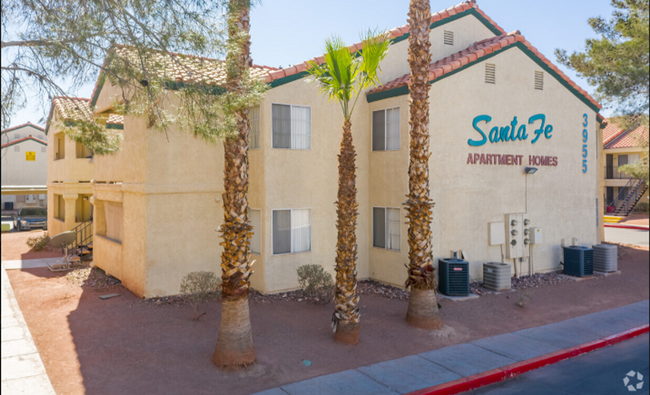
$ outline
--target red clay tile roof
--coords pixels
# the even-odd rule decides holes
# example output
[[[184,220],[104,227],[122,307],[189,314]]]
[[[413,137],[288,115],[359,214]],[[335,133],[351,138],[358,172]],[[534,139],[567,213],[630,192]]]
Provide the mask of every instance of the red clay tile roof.
[[[92,113],[89,106],[89,99],[72,97],[55,97],[53,100],[53,106],[57,111],[62,120],[66,121],[87,120],[92,120]]]
[[[514,31],[503,35],[486,39],[475,43],[466,49],[435,62],[430,65],[429,80],[431,82],[468,64],[479,60],[483,57],[508,46],[520,42],[524,45],[544,63],[560,76],[560,77],[598,108],[603,108],[600,104],[574,82],[526,40],[524,36],[518,31]],[[368,92],[368,94],[376,93],[410,85],[410,73],[398,78]]]
[[[625,131],[625,130],[618,127],[615,123],[611,122],[611,119],[605,119],[606,126],[603,130],[603,144],[605,145]]]
[[[21,143],[27,140],[33,140],[42,144],[47,145],[47,141],[42,140],[37,138],[30,135],[26,137],[12,141],[2,145],[1,146],[0,148],[3,148],[11,146],[16,144]]]
[[[159,51],[155,51],[153,56],[146,61],[151,62],[156,62],[155,70],[160,70],[157,76],[168,81],[181,83],[185,82],[218,86],[222,86],[226,81],[226,76],[225,61],[221,60],[191,55],[187,55],[170,52],[166,53]],[[251,76],[264,81],[270,73],[278,69],[274,67],[254,65],[251,68]],[[115,46],[115,53],[124,60],[133,59],[138,59],[133,48],[121,45]],[[94,88],[92,96],[93,104],[102,88],[104,83],[103,78],[104,71],[102,70]],[[107,57],[102,68],[106,67],[109,57]],[[139,62],[139,60],[134,60],[134,62]]]
[[[180,82],[187,82],[201,84],[221,86],[225,84],[226,80],[226,72],[225,61],[192,55],[187,55],[175,53],[167,53],[155,51],[147,61],[156,62],[155,70],[160,70],[159,77],[169,81]],[[272,67],[253,65],[251,69],[251,76],[264,80],[269,73],[278,69]],[[134,58],[136,54],[133,48],[124,46],[118,46],[116,50],[117,55],[124,59]]]
[[[479,8],[475,1],[466,1],[457,5],[431,15],[431,24],[453,16],[462,12],[473,8],[499,31],[505,35],[505,31],[482,11]],[[275,80],[297,74],[307,70],[310,60],[301,64],[271,72],[266,78],[266,82],[270,83]],[[396,28],[389,31],[391,38],[395,39],[410,33],[410,27],[408,24],[401,27]],[[348,47],[351,52],[356,52],[362,48],[362,43],[357,43]],[[313,61],[319,64],[324,63],[324,56],[313,58]]]
[[[643,141],[647,142],[649,138],[649,130],[648,126],[640,126],[635,129],[626,131],[617,127],[613,122],[609,122],[607,127],[603,131],[603,139],[604,149],[629,148],[640,147]]]
[[[110,114],[108,118],[106,123],[107,125],[111,124],[116,125],[123,125],[124,123],[124,116],[122,115],[114,114]]]
[[[23,124],[5,129],[0,133],[5,133],[18,129],[28,126],[31,126],[42,131],[45,129],[37,125],[30,123],[32,122],[28,122]]]

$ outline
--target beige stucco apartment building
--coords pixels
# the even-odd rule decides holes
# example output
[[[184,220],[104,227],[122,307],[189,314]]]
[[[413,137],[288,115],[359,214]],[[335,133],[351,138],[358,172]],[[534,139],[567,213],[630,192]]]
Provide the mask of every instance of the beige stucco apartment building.
[[[433,15],[431,29],[432,52],[435,62],[431,66],[431,191],[435,206],[433,214],[433,241],[435,258],[448,257],[455,251],[470,262],[472,278],[481,280],[483,262],[506,260],[525,274],[532,265],[537,272],[556,270],[561,261],[561,243],[597,244],[600,240],[602,221],[599,152],[600,130],[595,116],[601,107],[517,32],[507,33],[470,1]],[[142,118],[126,116],[123,122],[123,150],[114,156],[95,157],[92,183],[95,227],[94,263],[116,277],[138,296],[151,297],[178,293],[182,276],[195,270],[220,271],[219,225],[222,219],[223,167],[222,147],[208,145],[175,128],[165,135],[147,127]],[[255,272],[251,278],[253,288],[268,294],[297,288],[296,268],[306,264],[320,264],[333,274],[336,240],[337,157],[343,121],[339,107],[322,96],[305,72],[306,63],[283,70],[255,66],[253,73],[271,86],[260,106],[251,112],[249,215],[255,231],[251,243]],[[408,259],[406,214],[403,208],[408,182],[409,109],[407,48],[408,26],[392,30],[393,44],[382,66],[382,87],[364,94],[352,118],[354,143],[357,149],[359,278],[369,278],[399,286],[404,284]],[[100,78],[90,103],[94,116],[105,119],[111,115],[118,91]],[[530,220],[529,227],[542,229],[543,239],[532,245],[523,232],[511,237],[510,213]],[[216,60],[211,67],[223,71],[223,65]],[[524,174],[527,167],[537,168],[536,174]]]
[[[54,235],[70,230],[92,218],[94,211],[89,201],[93,194],[91,183],[93,176],[93,153],[81,144],[76,142],[65,134],[65,128],[79,118],[91,119],[91,114],[87,99],[75,98],[57,98],[53,99],[46,129],[48,144],[52,148],[49,153],[49,164],[47,174],[48,200],[48,226],[50,234]]]

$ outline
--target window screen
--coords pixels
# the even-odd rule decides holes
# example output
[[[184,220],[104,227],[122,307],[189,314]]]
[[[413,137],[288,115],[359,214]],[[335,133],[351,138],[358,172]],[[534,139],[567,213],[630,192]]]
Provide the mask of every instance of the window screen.
[[[277,210],[273,211],[273,254],[281,254],[305,252],[311,251],[311,213],[309,209],[297,209],[295,210]]]
[[[377,207],[373,209],[373,246],[376,247],[399,251],[401,243],[401,229],[400,208],[393,208]]]
[[[385,208],[373,208],[373,247],[386,248],[386,217],[385,219],[386,212]]]
[[[400,108],[393,108],[391,109],[381,110],[373,112],[372,136],[373,140],[373,151],[399,150],[400,146]]]
[[[278,210],[273,212],[273,254],[280,254],[291,253],[291,210]]]
[[[373,112],[373,151],[384,151],[386,148],[386,141],[385,137],[386,123],[385,119],[386,115],[385,110]]]
[[[290,105],[272,104],[273,148],[298,149],[311,149],[311,108],[303,106],[294,106]]]
[[[250,114],[250,126],[251,128],[249,138],[249,149],[259,149],[261,146],[261,115],[260,106],[256,106],[251,109]]]

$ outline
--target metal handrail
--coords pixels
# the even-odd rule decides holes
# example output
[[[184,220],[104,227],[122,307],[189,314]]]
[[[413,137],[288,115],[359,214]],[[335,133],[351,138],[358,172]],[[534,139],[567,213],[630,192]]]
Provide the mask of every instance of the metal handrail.
[[[630,178],[630,175],[624,172],[620,171],[618,166],[608,165],[604,166],[604,171],[605,179],[611,180],[618,179],[626,179]],[[611,172],[611,176],[609,175]]]
[[[642,193],[645,193],[646,184],[645,180],[638,180],[639,181],[635,186],[633,190],[629,193],[620,206],[617,206],[616,213],[621,213],[625,215],[629,214],[631,212]]]
[[[642,181],[634,178],[630,178],[624,187],[620,189],[619,193],[618,194],[614,199],[613,201],[609,203],[609,206],[613,206],[618,207],[618,204],[627,197],[627,195],[623,193],[627,190],[628,192],[634,188],[635,184]]]
[[[617,209],[617,211],[625,214],[626,215],[630,213],[634,207],[634,206],[640,197],[641,194],[645,192],[646,185],[645,180],[643,180],[637,184],[633,192],[629,194],[624,203],[622,207]]]
[[[92,230],[93,220],[91,219],[78,225],[70,231],[77,233],[76,234],[76,239],[75,243],[74,248],[78,248],[84,246],[86,246],[92,242],[93,234],[93,228]]]

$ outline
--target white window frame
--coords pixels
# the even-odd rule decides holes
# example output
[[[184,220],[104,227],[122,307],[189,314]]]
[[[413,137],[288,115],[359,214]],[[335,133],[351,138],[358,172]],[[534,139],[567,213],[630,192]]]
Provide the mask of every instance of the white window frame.
[[[262,105],[258,105],[251,108],[250,112],[251,116],[250,120],[249,143],[249,150],[256,150],[261,149],[262,123]],[[255,123],[257,123],[257,141],[258,145],[253,147],[253,132]],[[257,109],[258,117],[253,119],[253,110]]]
[[[376,152],[399,151],[401,148],[401,109],[400,105],[395,107],[390,107],[382,109],[376,110],[371,111],[371,152]],[[388,110],[397,110],[399,116],[399,120],[397,136],[397,149],[387,149],[388,137]],[[384,111],[384,150],[374,150],[374,113]]]
[[[276,256],[291,255],[306,253],[311,253],[313,250],[313,219],[312,208],[280,208],[276,209],[271,209],[271,243],[272,255]],[[273,217],[273,213],[277,211],[291,211],[291,220],[293,217],[293,211],[297,210],[309,210],[310,240],[310,249],[307,251],[293,252],[293,246],[292,248],[292,252],[282,253],[276,253],[273,248],[274,244],[273,233],[274,226]],[[293,231],[293,228],[290,229]]]
[[[261,253],[262,247],[262,210],[260,209],[249,208],[248,210],[250,211],[254,211],[259,212],[260,224],[259,222],[259,227],[257,230],[254,226],[253,233],[258,236],[259,236],[260,242],[260,251],[253,251],[252,244],[250,250],[252,254],[258,255],[262,255],[262,251]],[[250,219],[250,215],[249,217],[249,222],[252,226],[253,225],[252,221]]]
[[[401,252],[402,234],[402,219],[401,208],[397,207],[379,206],[372,206],[372,210],[371,214],[372,220],[371,228],[372,230],[371,241],[373,248],[377,248],[383,250],[397,252]],[[385,232],[384,236],[386,241],[385,240],[385,245],[390,245],[387,241],[390,236],[389,231],[387,209],[394,209],[399,211],[399,217],[400,219],[398,228],[399,230],[399,238],[398,249],[394,249],[386,247],[379,247],[374,245],[374,209],[385,209]]]
[[[313,114],[312,107],[307,105],[300,105],[284,103],[272,102],[271,105],[271,145],[272,149],[287,150],[310,151],[313,145]],[[293,107],[310,108],[310,133],[309,148],[306,149],[289,147],[291,148],[277,148],[273,146],[273,105],[277,105],[290,106],[291,110],[290,135],[291,137],[293,134]]]

